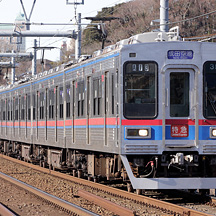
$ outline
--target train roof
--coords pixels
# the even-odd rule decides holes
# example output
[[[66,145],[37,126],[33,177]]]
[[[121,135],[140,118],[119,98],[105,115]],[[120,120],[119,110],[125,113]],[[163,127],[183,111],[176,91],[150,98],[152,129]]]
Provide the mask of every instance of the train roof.
[[[135,35],[130,37],[131,38],[124,39],[116,43],[116,44],[105,47],[103,50],[98,50],[94,52],[92,56],[88,55],[82,55],[78,61],[74,61],[66,63],[51,69],[48,71],[46,71],[39,73],[33,77],[29,76],[23,79],[16,82],[12,85],[9,85],[2,88],[0,88],[0,91],[15,87],[20,84],[28,82],[31,82],[36,80],[41,79],[54,73],[62,71],[68,68],[71,68],[76,67],[80,65],[85,62],[86,63],[101,57],[108,56],[116,52],[119,52],[123,47],[134,44],[145,43],[161,42],[172,41],[182,41],[181,37],[179,35],[179,27],[174,27],[169,30],[169,32],[147,32],[140,34]]]

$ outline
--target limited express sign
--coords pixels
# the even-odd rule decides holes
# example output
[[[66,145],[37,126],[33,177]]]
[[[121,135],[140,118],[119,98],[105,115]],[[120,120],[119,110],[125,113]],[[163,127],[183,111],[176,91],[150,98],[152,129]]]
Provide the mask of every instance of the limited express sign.
[[[171,137],[188,137],[188,125],[184,124],[186,125],[171,125]]]

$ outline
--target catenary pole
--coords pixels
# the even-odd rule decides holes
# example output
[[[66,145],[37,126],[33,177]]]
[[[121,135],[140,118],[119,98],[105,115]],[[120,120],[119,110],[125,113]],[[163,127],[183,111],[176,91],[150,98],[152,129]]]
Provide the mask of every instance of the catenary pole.
[[[163,32],[168,32],[169,30],[168,21],[169,23],[169,0],[160,0],[160,31]]]

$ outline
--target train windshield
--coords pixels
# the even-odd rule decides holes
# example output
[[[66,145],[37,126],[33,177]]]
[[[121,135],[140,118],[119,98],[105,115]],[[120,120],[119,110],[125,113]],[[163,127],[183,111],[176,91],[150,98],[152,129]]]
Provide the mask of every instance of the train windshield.
[[[209,61],[204,64],[204,66],[203,70],[204,74],[204,112],[204,116],[207,118],[216,118],[216,61]]]
[[[157,71],[158,71],[156,62],[126,62],[124,69],[124,116],[127,118],[155,118],[157,114]]]

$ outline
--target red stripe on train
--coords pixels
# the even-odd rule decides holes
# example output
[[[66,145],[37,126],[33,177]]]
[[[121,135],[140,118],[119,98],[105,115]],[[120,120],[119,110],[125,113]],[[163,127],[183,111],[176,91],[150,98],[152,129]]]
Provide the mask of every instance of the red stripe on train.
[[[166,119],[165,121],[167,125],[184,124],[191,125],[195,125],[195,120],[189,119]]]
[[[121,121],[122,125],[162,125],[162,120],[123,120]]]

